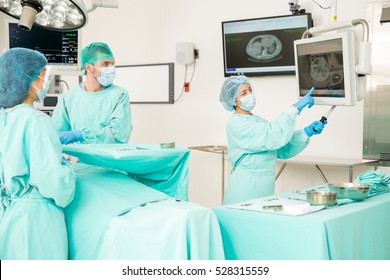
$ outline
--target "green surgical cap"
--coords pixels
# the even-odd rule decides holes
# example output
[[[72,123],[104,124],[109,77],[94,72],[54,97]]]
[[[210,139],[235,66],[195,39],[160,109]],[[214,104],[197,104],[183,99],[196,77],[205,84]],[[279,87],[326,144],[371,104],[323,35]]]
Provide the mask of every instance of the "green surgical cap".
[[[85,69],[85,64],[93,64],[95,63],[103,60],[114,59],[113,53],[110,49],[107,44],[100,42],[95,42],[82,49],[81,53],[81,57],[82,69]]]
[[[250,87],[250,84],[246,76],[240,75],[238,76],[231,76],[225,80],[220,93],[220,97],[219,99],[222,104],[226,110],[230,111],[234,111],[234,106],[238,93],[239,90],[243,84],[248,84]]]
[[[0,108],[8,108],[13,107],[21,103],[27,96],[32,82],[37,78],[39,74],[45,67],[47,63],[47,60],[43,54],[37,51],[25,48],[12,48],[0,56]]]

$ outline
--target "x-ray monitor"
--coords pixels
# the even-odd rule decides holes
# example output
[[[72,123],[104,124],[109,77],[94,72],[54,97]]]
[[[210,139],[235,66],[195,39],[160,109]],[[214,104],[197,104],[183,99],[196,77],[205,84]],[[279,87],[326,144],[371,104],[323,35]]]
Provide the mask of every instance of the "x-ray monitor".
[[[225,77],[233,75],[243,74],[247,76],[282,75],[295,73],[294,52],[294,40],[300,39],[305,31],[312,26],[311,14],[298,14],[272,17],[248,19],[222,22],[223,44],[224,72]]]
[[[297,69],[298,98],[302,98],[314,85],[315,89],[312,95],[315,99],[315,103],[321,105],[339,105],[346,106],[355,105],[357,101],[357,75],[355,71],[355,53],[353,32],[342,32],[338,33],[305,39],[298,40],[294,42],[295,58]]]

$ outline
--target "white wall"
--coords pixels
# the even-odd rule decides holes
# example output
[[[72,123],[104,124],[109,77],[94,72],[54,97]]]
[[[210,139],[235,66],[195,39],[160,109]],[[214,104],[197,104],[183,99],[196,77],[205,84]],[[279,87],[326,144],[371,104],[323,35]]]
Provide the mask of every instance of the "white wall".
[[[288,0],[242,0],[195,0],[119,0],[119,9],[108,9],[100,8],[90,13],[88,25],[82,30],[83,46],[95,41],[103,41],[109,44],[115,54],[117,65],[175,62],[175,43],[185,41],[192,42],[200,52],[200,58],[196,64],[196,71],[190,89],[175,105],[150,105],[132,104],[132,113],[134,130],[130,141],[150,143],[174,141],[180,146],[226,145],[225,125],[230,113],[224,110],[218,100],[220,89],[224,80],[223,71],[221,21],[290,14]],[[354,107],[338,107],[329,118],[329,123],[322,135],[313,137],[310,146],[301,154],[322,157],[349,158],[362,158],[363,120],[363,102]],[[251,78],[259,103],[253,112],[271,120],[296,101],[295,75]],[[197,170],[196,175],[192,174],[190,169],[190,190],[195,200],[209,206],[216,205],[208,199],[210,188],[221,188],[215,185],[215,180],[210,178],[210,185],[198,180],[202,169],[216,169],[215,176],[220,176],[218,162],[214,158],[209,161],[206,157],[194,157],[195,162],[191,162],[192,169]],[[302,186],[323,183],[317,173],[309,167],[289,166],[277,182],[277,191],[283,191]],[[366,0],[338,0],[338,20],[361,18],[366,18]],[[320,25],[328,22],[329,10],[322,10],[311,0],[300,0],[298,4],[312,14],[315,25]],[[310,110],[305,110],[298,119],[298,128],[303,127],[322,116],[330,107],[315,106]],[[184,66],[175,64],[175,87],[177,98],[183,84]],[[347,171],[329,168],[324,171],[334,180],[347,180]],[[190,66],[187,77],[193,72]],[[318,2],[330,3],[330,1],[318,0]]]

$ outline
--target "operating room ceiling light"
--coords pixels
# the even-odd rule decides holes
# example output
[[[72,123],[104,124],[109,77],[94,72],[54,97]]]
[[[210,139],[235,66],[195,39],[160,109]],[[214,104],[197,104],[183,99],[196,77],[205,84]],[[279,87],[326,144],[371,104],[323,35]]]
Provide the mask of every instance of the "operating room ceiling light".
[[[45,29],[58,30],[62,30],[62,31],[79,29],[86,25],[88,18],[86,9],[83,1],[79,0],[0,0],[0,10],[10,16],[19,20],[18,26],[25,30],[30,30],[34,23]]]

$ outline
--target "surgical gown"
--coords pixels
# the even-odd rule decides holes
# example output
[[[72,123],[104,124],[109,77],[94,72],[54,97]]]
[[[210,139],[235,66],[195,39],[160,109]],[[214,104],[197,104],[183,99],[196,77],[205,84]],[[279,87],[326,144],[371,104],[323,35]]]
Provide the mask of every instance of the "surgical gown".
[[[229,179],[224,199],[224,204],[234,203],[274,194],[275,184],[275,168],[277,159],[285,159],[293,157],[302,151],[309,144],[309,139],[302,129],[295,132],[296,122],[296,109],[290,108],[289,112],[282,113],[275,121],[270,122],[256,115],[233,114],[227,124],[228,156],[232,165],[232,172]]]
[[[106,144],[123,143],[128,143],[132,129],[130,103],[127,90],[116,85],[112,85],[98,92],[88,92],[83,89],[83,83],[64,93],[58,103],[53,113],[52,119],[58,131],[81,130],[84,139],[82,143],[89,144],[108,143]]]
[[[27,104],[21,104],[8,111],[0,110],[0,181],[1,185],[0,202],[0,259],[68,259],[68,241],[63,209],[72,201],[75,191],[75,174],[72,166],[62,158],[61,149],[58,134],[49,117],[41,112],[34,110],[32,106]]]

